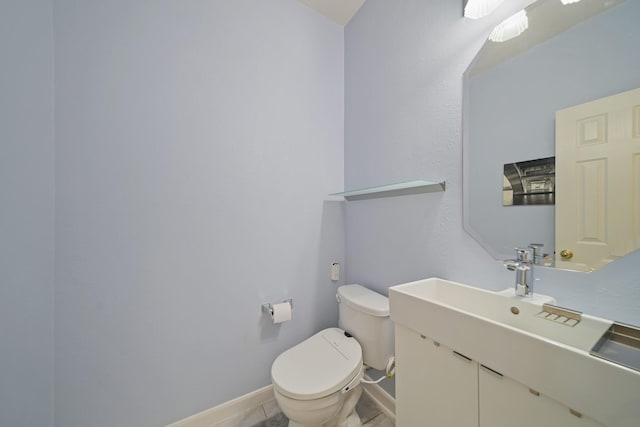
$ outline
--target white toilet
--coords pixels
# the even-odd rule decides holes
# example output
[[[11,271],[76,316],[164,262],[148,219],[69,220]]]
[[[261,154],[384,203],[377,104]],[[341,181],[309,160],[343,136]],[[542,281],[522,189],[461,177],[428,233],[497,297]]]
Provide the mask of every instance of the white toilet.
[[[370,367],[380,370],[385,370],[393,357],[393,329],[389,314],[389,298],[356,284],[339,287],[337,295],[339,306],[339,328],[330,328],[323,330],[279,355],[273,363],[271,373],[275,397],[284,414],[290,419],[289,427],[358,427],[362,425],[354,408],[362,392],[361,380],[366,368]]]

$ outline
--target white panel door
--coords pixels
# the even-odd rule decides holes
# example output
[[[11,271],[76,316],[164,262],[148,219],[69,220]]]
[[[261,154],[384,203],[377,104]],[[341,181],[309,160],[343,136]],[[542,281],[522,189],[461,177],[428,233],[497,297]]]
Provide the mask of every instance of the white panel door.
[[[587,271],[600,267],[640,247],[640,88],[562,110],[556,112],[556,265],[565,268]]]

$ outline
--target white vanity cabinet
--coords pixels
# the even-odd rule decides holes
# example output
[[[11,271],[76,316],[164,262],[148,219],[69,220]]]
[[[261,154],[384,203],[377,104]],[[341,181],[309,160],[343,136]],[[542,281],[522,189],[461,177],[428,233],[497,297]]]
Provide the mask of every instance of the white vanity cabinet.
[[[443,426],[518,427],[529,426],[568,427],[577,426],[640,427],[640,367],[634,369],[589,353],[595,344],[604,337],[611,341],[631,332],[615,322],[580,313],[578,324],[567,325],[548,318],[548,307],[518,298],[436,278],[432,278],[394,286],[389,289],[390,315],[396,327],[397,342],[396,413],[399,427],[439,427]],[[483,365],[499,372],[504,378],[487,371]],[[459,359],[460,353],[473,360]]]
[[[395,330],[396,350],[396,426],[401,427],[429,426],[442,427],[478,427],[478,364],[442,345],[408,328],[396,324]]]
[[[603,427],[599,423],[540,393],[510,378],[504,376],[480,364],[478,393],[479,403],[479,427],[535,427],[546,426],[569,427]]]
[[[396,324],[395,328],[396,350],[396,426],[401,427],[428,426],[441,427],[537,427],[543,426],[558,427],[604,427],[593,420],[548,397],[469,358],[409,328]]]

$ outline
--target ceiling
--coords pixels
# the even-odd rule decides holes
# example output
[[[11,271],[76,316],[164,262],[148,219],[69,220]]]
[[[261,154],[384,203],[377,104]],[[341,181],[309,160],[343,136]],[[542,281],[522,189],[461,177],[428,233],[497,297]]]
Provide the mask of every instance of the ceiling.
[[[360,8],[366,0],[297,0],[301,3],[313,9],[319,13],[339,24],[345,26]]]

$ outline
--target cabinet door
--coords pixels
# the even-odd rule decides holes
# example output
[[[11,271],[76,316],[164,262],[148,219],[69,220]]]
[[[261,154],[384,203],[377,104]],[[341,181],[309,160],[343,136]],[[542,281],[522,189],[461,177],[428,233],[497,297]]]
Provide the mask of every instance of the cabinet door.
[[[478,425],[478,364],[427,338],[414,331],[397,324],[395,331],[396,345],[396,422],[399,427],[469,427]]]
[[[602,425],[589,418],[574,411],[558,402],[547,397],[511,379],[494,372],[480,365],[479,374],[479,401],[480,427],[538,427],[542,426],[557,427],[602,427]]]

